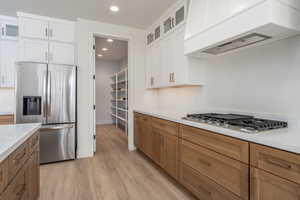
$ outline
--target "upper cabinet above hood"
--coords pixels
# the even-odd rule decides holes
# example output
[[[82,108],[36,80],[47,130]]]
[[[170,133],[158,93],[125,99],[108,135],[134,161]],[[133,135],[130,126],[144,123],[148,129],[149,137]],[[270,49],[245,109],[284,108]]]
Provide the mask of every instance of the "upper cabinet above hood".
[[[246,48],[252,47],[300,34],[300,0],[190,0],[185,37],[185,55],[189,55],[199,57],[207,57],[220,55]]]

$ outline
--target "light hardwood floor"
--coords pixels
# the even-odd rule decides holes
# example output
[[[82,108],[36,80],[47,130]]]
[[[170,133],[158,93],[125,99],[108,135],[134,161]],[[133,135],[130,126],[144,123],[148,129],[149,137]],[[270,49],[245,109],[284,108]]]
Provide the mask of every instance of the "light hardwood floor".
[[[138,152],[128,152],[126,138],[122,132],[111,125],[97,126],[97,154],[92,158],[41,166],[41,189],[40,200],[196,200],[190,194],[166,175],[144,156]]]

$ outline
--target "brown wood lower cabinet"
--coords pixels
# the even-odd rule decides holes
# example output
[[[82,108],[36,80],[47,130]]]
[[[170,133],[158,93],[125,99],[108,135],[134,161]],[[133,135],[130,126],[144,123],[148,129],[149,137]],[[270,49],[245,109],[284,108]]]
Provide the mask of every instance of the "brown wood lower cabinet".
[[[39,168],[39,153],[37,149],[36,151],[34,151],[31,157],[28,162],[27,168],[26,179],[26,184],[28,187],[28,194],[29,200],[33,200],[38,198],[39,196],[39,187],[40,183]]]
[[[0,190],[0,200],[34,200],[38,199],[39,195],[39,141],[35,138],[38,138],[39,133],[37,132],[30,138],[26,141],[10,155],[9,155],[7,159],[0,164],[0,171],[5,168],[3,166],[7,165],[9,169],[1,176],[1,172],[0,174],[0,184],[2,180],[9,180],[4,182],[2,182],[6,183],[1,186],[3,190]],[[6,176],[6,178],[1,178]]]
[[[153,146],[152,147],[152,159],[154,162],[162,167],[163,167],[164,157],[164,137],[159,129],[155,128],[151,128],[151,133],[152,140],[151,142]]]
[[[300,200],[300,155],[291,153],[260,145],[250,143],[234,138],[191,127],[145,115],[135,113],[135,119],[134,123],[135,129],[135,144],[137,144],[137,148],[144,152],[147,156],[160,166],[170,175],[176,179],[197,197],[201,200]]]
[[[157,163],[159,165],[171,176],[176,179],[178,179],[178,137],[166,134],[162,130],[158,130],[157,128],[152,127],[151,129],[152,135],[151,133],[153,146],[152,157],[153,161]]]
[[[138,144],[137,148],[143,152],[157,164],[161,167],[171,176],[176,179],[178,179],[178,133],[179,127],[175,127],[176,124],[163,120],[159,120],[156,118],[152,118],[145,115],[135,114],[135,140],[135,144]]]
[[[180,162],[192,168],[198,172],[208,177],[213,181],[217,183],[228,190],[244,199],[248,199],[249,191],[248,192],[249,174],[249,169],[248,165],[242,163],[202,147],[183,140],[182,139],[180,144],[181,152]]]
[[[25,166],[25,167],[21,169],[13,180],[10,184],[7,189],[7,194],[8,200],[27,200],[28,198],[29,191],[27,187],[26,178],[27,166]]]
[[[136,143],[139,149],[149,157],[153,156],[152,155],[152,140],[151,133],[149,127],[150,120],[147,116],[141,115],[136,115],[135,118],[135,131],[137,132],[137,136],[135,138],[138,140],[134,143]]]
[[[166,135],[164,135],[163,151],[164,151],[163,167],[167,173],[171,176],[176,179],[178,179],[178,155],[179,141],[178,137]]]
[[[199,173],[197,171],[181,162],[180,173],[180,182],[196,196],[200,199],[207,200],[241,200],[243,199],[225,189],[219,185],[206,176]]]
[[[8,163],[6,159],[5,162],[4,160],[1,164],[0,162],[0,195],[3,190],[4,190],[8,183]]]
[[[282,178],[276,176],[263,170],[255,168],[251,168],[251,200],[299,200],[300,198],[300,185]]]

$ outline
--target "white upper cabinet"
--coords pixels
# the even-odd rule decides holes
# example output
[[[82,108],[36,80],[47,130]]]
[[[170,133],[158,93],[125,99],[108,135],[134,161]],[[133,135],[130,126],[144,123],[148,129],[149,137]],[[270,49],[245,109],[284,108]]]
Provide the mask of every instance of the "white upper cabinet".
[[[44,40],[38,40],[28,39],[22,38],[24,39],[20,39],[20,61],[31,62],[36,62],[47,63],[48,61],[49,54],[48,49],[48,42]]]
[[[296,35],[300,34],[300,3],[296,0],[230,0],[226,1],[214,0],[191,0],[190,2],[185,35],[185,54],[198,57],[210,57],[224,54],[242,49],[260,45]]]
[[[150,69],[151,77],[150,82],[151,88],[156,88],[160,87],[161,83],[161,77],[162,61],[162,45],[158,43],[152,46],[152,56],[150,57],[151,63]]]
[[[162,46],[162,51],[161,56],[162,54],[161,67],[161,86],[169,86],[174,83],[172,79],[173,74],[174,70],[176,58],[175,60],[175,41],[174,34],[173,34],[168,37],[165,38],[160,42]]]
[[[75,60],[74,55],[74,46],[71,44],[55,42],[50,42],[49,47],[49,63],[54,64],[62,64],[73,65],[75,64],[74,61]]]
[[[46,20],[37,19],[22,17],[19,18],[19,22],[20,36],[23,37],[36,39],[47,40],[48,38],[48,30],[49,22]]]
[[[16,18],[4,16],[0,16],[0,26],[1,30],[0,39],[0,88],[11,88],[15,87],[15,69],[19,54],[18,31],[18,21]]]
[[[11,88],[15,87],[15,72],[16,62],[18,58],[18,41],[12,40],[0,40],[0,87],[3,88]]]
[[[56,19],[40,16],[33,15],[24,13],[18,13],[19,18],[20,32],[20,61],[35,62],[39,62],[57,64],[75,65],[75,23],[71,21]]]
[[[183,0],[176,2],[158,21],[158,22],[152,25],[147,32],[147,45],[151,45],[152,43],[161,39],[165,37],[173,31],[180,27],[184,25],[186,20],[187,6],[187,0]]]
[[[205,84],[204,75],[204,66],[199,59],[191,58],[184,55],[184,42],[185,26],[181,25],[166,32],[169,32],[165,34],[159,39],[154,41],[149,44],[149,39],[146,45],[146,80],[147,82],[146,87],[150,89],[158,88],[186,86],[200,86]],[[178,8],[180,14],[177,14],[177,20],[174,21],[175,26],[181,24],[183,19],[183,11]],[[158,34],[154,34],[154,39],[155,37]]]
[[[19,31],[18,22],[16,18],[9,17],[5,16],[0,16],[0,26],[1,32],[0,37],[1,39],[18,40],[19,35]]]
[[[62,42],[73,43],[74,42],[75,32],[75,23],[73,22],[67,22],[53,21],[49,21],[49,40],[54,41]]]
[[[152,88],[154,81],[153,79],[151,69],[152,71],[152,65],[153,61],[152,58],[153,56],[152,55],[153,51],[151,47],[147,48],[146,49],[145,61],[146,71],[145,69],[146,73],[146,88]]]

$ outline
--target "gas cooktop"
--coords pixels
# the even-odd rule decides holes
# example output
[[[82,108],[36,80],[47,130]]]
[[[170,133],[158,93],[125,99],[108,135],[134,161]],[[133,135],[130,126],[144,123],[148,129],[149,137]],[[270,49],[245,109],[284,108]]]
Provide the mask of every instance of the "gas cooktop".
[[[287,122],[272,120],[263,119],[255,118],[252,116],[245,115],[229,114],[207,113],[203,114],[189,114],[185,117],[183,119],[196,122],[214,125],[235,130],[237,130],[248,133],[256,133],[264,131],[283,128],[287,128],[288,127],[288,123]]]

